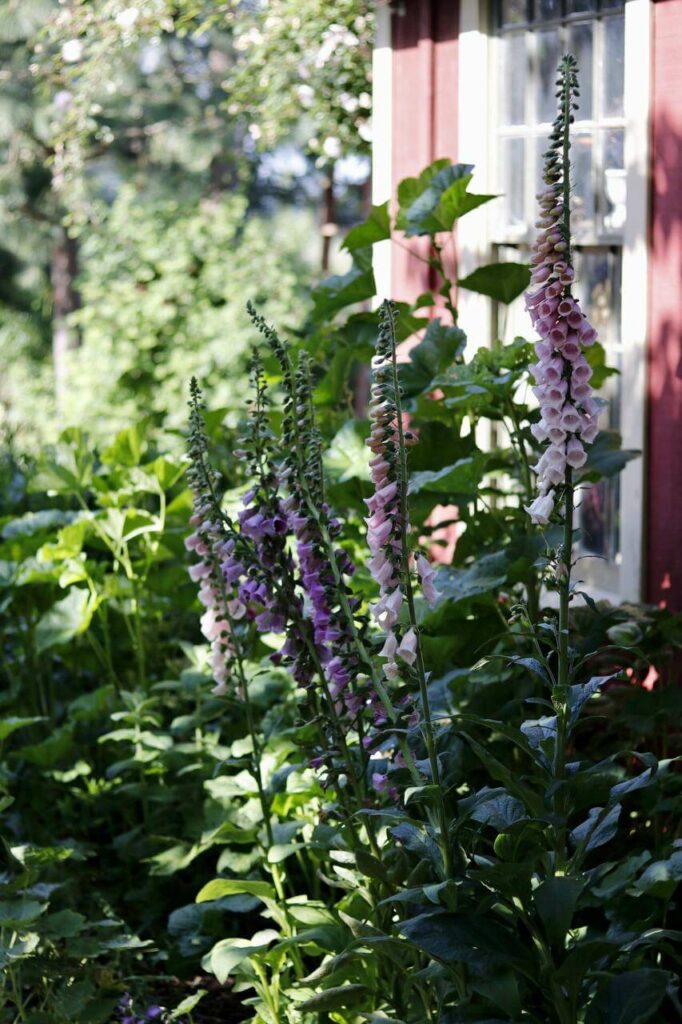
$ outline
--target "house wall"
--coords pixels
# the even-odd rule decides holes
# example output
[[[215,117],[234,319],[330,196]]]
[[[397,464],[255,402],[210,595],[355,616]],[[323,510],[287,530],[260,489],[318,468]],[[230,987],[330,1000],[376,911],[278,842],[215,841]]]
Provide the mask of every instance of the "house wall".
[[[645,483],[644,575],[642,596],[649,601],[682,611],[682,0],[655,0],[652,5],[650,147],[649,292],[646,356],[647,415],[644,465]],[[395,196],[398,183],[439,157],[457,158],[460,0],[402,0],[393,4],[391,17],[392,89],[391,193]],[[391,288],[394,299],[411,300],[434,285],[428,266],[417,257],[425,255],[424,244],[417,240],[410,243],[411,252],[394,244],[391,253]],[[641,281],[642,299],[646,296],[647,281]]]
[[[682,2],[678,0],[658,0],[653,6],[651,181],[650,298],[648,365],[648,443],[646,597],[651,601],[682,611]]]
[[[459,28],[459,0],[406,0],[394,5],[392,13],[393,78],[392,95],[393,122],[392,145],[392,196],[396,194],[398,183],[406,177],[416,175],[436,158],[447,157],[454,160],[457,156],[458,112],[457,90],[458,74],[457,43]],[[431,287],[432,281],[428,266],[404,249],[394,245],[391,255],[393,299],[411,300]],[[412,252],[423,257],[427,249],[419,239],[410,243]]]

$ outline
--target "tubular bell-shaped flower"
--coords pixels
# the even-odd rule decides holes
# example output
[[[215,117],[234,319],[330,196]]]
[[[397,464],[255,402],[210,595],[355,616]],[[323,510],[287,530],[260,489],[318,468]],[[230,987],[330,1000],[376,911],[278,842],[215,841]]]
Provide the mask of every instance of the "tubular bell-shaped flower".
[[[315,649],[329,695],[339,711],[344,708],[352,719],[356,718],[367,700],[362,693],[362,667],[353,635],[352,614],[356,606],[345,579],[355,571],[347,552],[333,545],[341,527],[325,500],[320,437],[313,412],[310,367],[305,353],[301,354],[297,368],[293,367],[288,350],[273,328],[249,306],[249,314],[281,366],[283,394],[282,458],[278,476],[289,493],[281,505],[289,528],[295,539],[300,582],[305,598],[305,610],[311,621]]]
[[[569,132],[578,95],[577,64],[573,57],[565,56],[559,65],[557,82],[559,106],[545,157],[544,174],[545,189],[539,194],[540,216],[535,225],[541,230],[533,248],[531,286],[525,297],[526,307],[540,339],[534,347],[539,361],[530,367],[536,384],[533,390],[539,402],[541,419],[530,429],[538,442],[547,444],[536,467],[540,496],[526,508],[535,523],[546,525],[553,511],[555,490],[565,483],[568,471],[583,466],[587,458],[584,446],[596,439],[599,404],[593,397],[589,382],[592,372],[583,351],[595,342],[597,336],[571,292],[575,274],[571,264]]]
[[[380,598],[370,609],[379,627],[388,635],[380,655],[386,659],[384,671],[388,679],[396,678],[400,672],[396,656],[409,666],[413,665],[416,658],[417,636],[412,628],[400,640],[396,632],[404,597],[405,576],[415,568],[420,579],[425,598],[432,604],[439,598],[433,581],[434,571],[425,555],[405,560],[404,542],[409,530],[407,483],[403,469],[399,434],[403,434],[403,444],[409,444],[415,440],[411,432],[399,430],[399,419],[402,415],[394,362],[396,309],[391,303],[383,303],[375,355],[372,360],[372,377],[370,407],[371,432],[367,442],[371,452],[370,469],[374,492],[366,502],[370,514],[366,517],[368,545],[372,556],[368,564],[372,574],[379,584]]]
[[[202,633],[211,645],[210,670],[216,683],[214,694],[226,694],[229,675],[229,664],[235,654],[232,624],[244,615],[246,610],[236,591],[235,582],[224,574],[222,564],[231,549],[231,542],[225,530],[214,500],[215,477],[210,468],[207,459],[208,443],[201,414],[201,395],[196,380],[191,380],[189,451],[191,464],[187,475],[193,495],[193,511],[189,521],[194,531],[185,539],[185,548],[196,555],[198,560],[190,569],[190,578],[199,584],[199,599],[206,610],[201,619]]]

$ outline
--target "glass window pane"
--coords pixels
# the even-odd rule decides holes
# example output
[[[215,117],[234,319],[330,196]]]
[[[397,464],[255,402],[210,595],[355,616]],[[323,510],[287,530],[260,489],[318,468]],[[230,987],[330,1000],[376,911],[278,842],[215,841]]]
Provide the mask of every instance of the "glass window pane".
[[[591,12],[595,10],[595,0],[568,0],[567,7],[567,13],[572,14],[587,12]]]
[[[501,124],[506,125],[519,125],[525,123],[525,91],[527,75],[526,40],[524,32],[514,32],[502,38],[502,69],[499,77],[500,85],[500,106]]]
[[[576,236],[584,235],[593,229],[594,219],[594,196],[592,178],[593,152],[593,136],[591,132],[576,132],[572,140],[571,157],[574,187],[572,209],[572,226]]]
[[[626,174],[624,160],[624,129],[609,129],[604,132],[603,151],[604,180],[603,184],[604,202],[604,230],[610,233],[621,233],[624,227],[626,216]]]
[[[535,32],[537,43],[537,54],[538,74],[536,84],[536,118],[538,123],[551,123],[556,115],[556,72],[561,54],[559,34],[557,28]]]
[[[576,114],[576,120],[593,120],[593,87],[592,83],[593,73],[593,23],[571,25],[568,32],[568,51],[577,58],[580,78],[580,87],[579,108]]]
[[[624,111],[623,103],[624,85],[624,17],[622,15],[604,18],[603,94],[604,116],[622,116]]]
[[[527,0],[502,0],[501,5],[501,21],[503,25],[509,25],[525,23],[527,20]]]
[[[562,5],[561,0],[536,0],[535,11],[535,19],[538,21],[557,20],[562,17]]]
[[[524,201],[524,157],[525,149],[524,140],[520,138],[501,139],[500,152],[500,162],[503,197],[502,202],[502,210],[503,224],[508,227],[521,227],[525,226]]]

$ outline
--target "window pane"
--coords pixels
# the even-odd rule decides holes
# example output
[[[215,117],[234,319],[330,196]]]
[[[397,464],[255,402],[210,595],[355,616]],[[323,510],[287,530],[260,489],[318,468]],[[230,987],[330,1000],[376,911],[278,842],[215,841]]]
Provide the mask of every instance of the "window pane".
[[[527,5],[526,0],[502,0],[501,5],[501,20],[503,25],[525,23],[527,19]]]
[[[595,7],[595,0],[568,0],[567,9],[567,13],[571,14],[594,11]]]
[[[624,72],[624,16],[605,17],[604,23],[603,96],[604,116],[623,116]]]
[[[603,192],[605,200],[604,211],[604,230],[610,233],[621,233],[624,227],[626,216],[626,174],[624,160],[624,129],[609,129],[604,134],[603,162],[604,172]]]
[[[558,29],[552,29],[535,32],[537,43],[538,74],[536,85],[536,118],[539,123],[551,123],[556,115],[556,70],[561,54],[561,50]]]
[[[561,0],[536,0],[535,8],[535,19],[544,21],[551,20],[557,20],[561,18],[562,14],[562,7]]]
[[[576,235],[583,235],[592,230],[594,222],[594,195],[592,177],[593,147],[593,136],[591,132],[576,132],[572,139],[571,156],[574,188],[572,210],[572,226]]]
[[[524,140],[520,138],[501,139],[500,152],[500,161],[503,196],[502,209],[503,224],[509,227],[521,227],[525,225],[524,206]]]
[[[506,125],[519,125],[525,123],[525,90],[527,75],[527,65],[525,45],[525,34],[521,32],[515,32],[504,37],[502,41],[502,72],[499,78],[500,84],[500,104],[501,124]]]
[[[580,77],[580,87],[579,108],[576,112],[576,120],[593,120],[593,88],[592,84],[593,72],[593,25],[589,23],[570,26],[568,34],[568,51],[577,58]]]

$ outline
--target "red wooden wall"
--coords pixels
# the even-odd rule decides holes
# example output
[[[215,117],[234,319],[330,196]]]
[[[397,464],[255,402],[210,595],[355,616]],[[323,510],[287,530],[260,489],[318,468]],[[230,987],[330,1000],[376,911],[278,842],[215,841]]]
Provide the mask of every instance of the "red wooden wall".
[[[682,611],[682,2],[678,0],[659,0],[653,7],[652,165],[648,398],[648,455],[646,585],[646,597],[652,601]]]
[[[401,4],[396,4],[392,13],[393,77],[392,190],[395,197],[398,183],[405,177],[417,175],[427,164],[440,157],[457,158],[457,116],[459,1],[455,0],[406,0]],[[410,300],[431,287],[429,268],[397,245],[392,248],[392,281],[393,297],[398,300]],[[424,252],[423,245],[413,242],[414,252]]]

